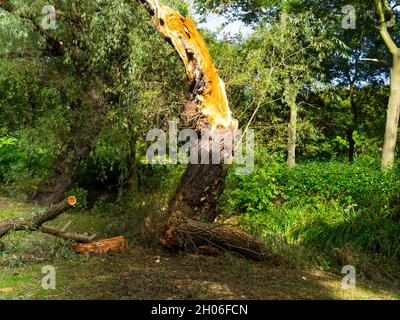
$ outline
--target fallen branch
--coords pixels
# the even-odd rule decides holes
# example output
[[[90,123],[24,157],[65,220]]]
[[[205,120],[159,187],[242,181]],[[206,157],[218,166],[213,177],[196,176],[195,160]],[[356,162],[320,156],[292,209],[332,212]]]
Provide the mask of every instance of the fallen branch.
[[[389,65],[391,64],[387,61],[382,59],[372,58],[360,58],[360,61],[370,61],[378,63],[381,63],[385,65]]]
[[[92,235],[89,236],[88,234],[84,233],[85,234],[72,233],[61,230],[54,227],[48,226],[41,226],[39,229],[40,232],[48,234],[62,238],[66,240],[72,240],[78,242],[88,243],[94,240],[96,236],[96,234]]]
[[[163,245],[169,248],[180,248],[184,247],[191,248],[197,248],[203,246],[209,246],[217,248],[227,249],[238,253],[254,260],[265,260],[272,257],[268,252],[263,242],[252,236],[234,227],[221,224],[212,224],[190,219],[179,213],[175,213],[169,217],[165,225],[163,241]]]
[[[61,229],[49,226],[43,226],[44,223],[53,220],[61,214],[75,206],[77,202],[76,198],[73,196],[69,196],[68,198],[53,206],[52,206],[42,214],[33,215],[33,217],[29,219],[19,218],[0,221],[0,239],[6,235],[10,231],[38,231],[56,236],[68,240],[73,240],[79,242],[92,242],[96,235],[89,236],[86,234],[79,234],[66,232],[67,227],[69,226],[70,222]]]

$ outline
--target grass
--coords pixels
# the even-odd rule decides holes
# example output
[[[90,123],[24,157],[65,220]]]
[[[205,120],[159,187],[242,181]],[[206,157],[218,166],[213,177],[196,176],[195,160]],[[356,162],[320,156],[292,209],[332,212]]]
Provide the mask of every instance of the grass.
[[[241,218],[242,226],[249,232],[258,236],[266,241],[272,251],[281,256],[291,265],[301,268],[316,266],[325,270],[337,270],[347,264],[354,265],[362,277],[400,284],[400,269],[399,265],[400,255],[400,200],[399,165],[395,166],[393,170],[381,172],[378,159],[365,157],[361,157],[351,164],[339,161],[320,162],[314,161],[300,163],[294,168],[288,168],[286,164],[275,159],[272,154],[257,155],[253,175],[236,175],[232,172],[228,175],[227,184],[218,207],[220,213],[227,219],[233,215]]]
[[[112,218],[108,215],[102,215],[97,212],[82,211],[63,214],[54,224],[63,223],[72,219],[71,230],[98,232],[106,236],[117,232],[126,235],[130,244],[126,255],[111,255],[99,257],[84,258],[77,255],[68,249],[68,244],[53,237],[37,233],[17,232],[3,238],[7,249],[0,254],[0,299],[400,299],[400,291],[392,285],[360,278],[354,291],[341,289],[341,271],[328,272],[315,268],[302,270],[282,262],[279,266],[268,262],[262,263],[250,261],[228,253],[217,257],[204,256],[185,252],[180,253],[167,251],[160,246],[149,246],[138,240],[137,234],[128,229],[138,223],[133,217],[140,212],[143,216],[152,212],[165,201],[155,204],[149,198],[143,197],[141,202],[134,201],[130,212]],[[0,219],[28,215],[37,208],[5,198],[0,198]],[[42,269],[44,265],[53,265],[56,270],[56,290],[45,290],[41,287]]]

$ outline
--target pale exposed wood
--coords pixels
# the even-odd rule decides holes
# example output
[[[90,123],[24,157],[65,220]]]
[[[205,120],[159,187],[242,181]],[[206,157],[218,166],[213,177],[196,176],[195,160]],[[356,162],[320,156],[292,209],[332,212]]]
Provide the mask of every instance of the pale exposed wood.
[[[116,253],[125,254],[125,244],[126,242],[123,236],[117,236],[119,237],[110,238],[88,243],[76,243],[71,245],[72,249],[79,254],[87,256],[91,254],[101,254]]]
[[[183,16],[176,11],[166,6],[161,4],[156,0],[138,0],[143,3],[153,17],[153,21],[157,30],[173,47],[178,54],[185,67],[190,88],[189,99],[185,112],[186,117],[189,122],[195,122],[195,127],[199,130],[206,128],[214,129],[219,128],[229,128],[236,130],[238,123],[232,116],[225,90],[225,86],[214,65],[205,41],[197,30],[192,20]]]

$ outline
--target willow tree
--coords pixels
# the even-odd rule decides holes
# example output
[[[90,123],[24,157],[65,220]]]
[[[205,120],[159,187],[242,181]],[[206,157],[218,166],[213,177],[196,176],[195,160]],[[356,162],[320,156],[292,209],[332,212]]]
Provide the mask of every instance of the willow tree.
[[[198,245],[209,244],[227,248],[257,259],[266,257],[264,243],[241,231],[230,227],[209,224],[216,219],[215,208],[218,200],[223,191],[227,170],[223,162],[224,156],[220,157],[222,163],[210,163],[214,151],[207,142],[200,141],[199,147],[199,154],[206,153],[207,163],[189,164],[184,173],[166,212],[164,224],[163,242],[166,247],[180,247],[188,245]],[[217,71],[205,42],[192,21],[167,6],[159,4],[158,0],[139,0],[146,8],[151,15],[156,28],[166,41],[171,44],[179,56],[185,68],[189,87],[189,95],[182,116],[186,123],[196,130],[200,137],[205,130],[209,130],[211,138],[218,134],[227,133],[231,138],[235,137],[239,122],[233,117],[229,106],[224,84]],[[220,144],[218,152],[225,153],[224,144]]]
[[[176,11],[166,6],[160,4],[155,0],[141,0],[152,16],[157,30],[174,48],[184,65],[189,85],[189,96],[183,115],[184,121],[199,133],[210,128],[212,133],[218,130],[228,130],[234,136],[238,125],[237,120],[233,118],[225,91],[225,86],[213,63],[206,44],[191,20],[181,15]],[[170,209],[174,211],[179,210],[183,211],[186,215],[211,222],[215,219],[215,209],[216,203],[222,191],[227,170],[223,164],[213,164],[190,164],[185,172],[174,197],[170,204]]]
[[[36,191],[30,196],[31,200],[46,203],[56,203],[65,197],[66,192],[74,182],[79,167],[93,150],[94,144],[102,128],[105,116],[115,96],[115,84],[124,73],[123,66],[125,56],[123,52],[127,39],[126,25],[134,24],[134,20],[128,6],[121,0],[103,3],[101,19],[97,13],[101,4],[91,1],[80,2],[76,1],[56,2],[57,9],[56,22],[54,28],[43,23],[42,9],[48,3],[44,1],[32,1],[28,4],[24,1],[15,1],[1,0],[0,11],[3,21],[11,20],[16,33],[28,33],[25,47],[16,46],[10,49],[9,55],[2,58],[23,64],[37,66],[38,72],[31,71],[41,87],[48,87],[45,112],[35,107],[33,118],[39,118],[38,125],[32,124],[48,140],[55,136],[56,143],[52,147],[53,163],[47,177],[41,181]],[[120,19],[115,21],[115,10],[118,10]],[[11,42],[16,36],[11,34],[7,40]]]
[[[165,115],[159,116],[164,105],[180,105],[184,98],[185,81],[182,76],[178,59],[166,58],[164,42],[155,31],[140,3],[121,0],[58,1],[54,3],[56,14],[55,29],[45,27],[46,18],[41,14],[43,6],[49,4],[44,0],[27,1],[19,0],[0,0],[0,43],[0,63],[2,67],[0,86],[0,117],[7,118],[11,133],[17,135],[22,128],[26,132],[32,145],[46,151],[48,166],[43,171],[36,183],[32,183],[30,200],[47,205],[61,201],[72,186],[77,184],[88,189],[93,187],[93,182],[103,187],[108,183],[111,175],[106,168],[104,157],[99,156],[103,149],[113,155],[113,163],[119,162],[120,171],[114,184],[131,186],[130,190],[135,190],[135,153],[136,140],[141,138],[150,126],[159,124],[177,108],[171,107]],[[10,71],[5,78],[5,64]],[[0,127],[6,121],[1,118]],[[89,167],[98,170],[90,172]]]

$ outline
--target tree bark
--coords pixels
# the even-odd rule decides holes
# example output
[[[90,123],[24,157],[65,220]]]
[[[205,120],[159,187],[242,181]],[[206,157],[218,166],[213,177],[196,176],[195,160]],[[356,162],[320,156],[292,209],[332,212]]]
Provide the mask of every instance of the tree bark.
[[[375,7],[378,20],[378,29],[382,39],[392,56],[391,81],[389,102],[387,112],[384,142],[382,154],[381,166],[382,170],[390,169],[394,164],[398,125],[400,109],[400,51],[389,32],[388,29],[394,26],[396,22],[396,16],[388,1],[386,0],[375,0]],[[385,17],[388,12],[391,18],[388,21]]]
[[[92,242],[95,238],[97,234],[91,235],[86,234],[86,233],[82,234],[67,232],[64,230],[49,226],[41,226],[39,229],[40,232],[52,235],[58,237],[59,237],[65,240],[72,240],[79,243],[88,243]]]
[[[399,118],[400,110],[400,53],[399,53],[393,57],[393,65],[391,71],[391,77],[390,94],[387,112],[386,123],[381,165],[382,169],[386,170],[392,167],[394,163],[396,146],[397,141],[398,127]]]
[[[359,118],[358,109],[355,99],[355,93],[354,84],[353,80],[350,80],[349,92],[350,92],[349,96],[351,112],[353,117],[350,125],[347,131],[347,138],[349,146],[348,151],[348,159],[351,164],[354,160],[355,150],[355,144],[354,135],[353,137],[354,132],[358,127]]]
[[[293,101],[290,106],[290,120],[288,130],[288,151],[287,162],[289,166],[290,167],[294,167],[296,163],[295,158],[296,150],[297,128],[297,104]]]
[[[186,169],[177,188],[174,196],[170,202],[169,209],[169,213],[180,211],[190,218],[206,222],[213,222],[216,217],[216,211],[215,211],[218,200],[224,189],[227,169],[223,164],[191,164]]]
[[[130,141],[130,150],[128,162],[128,189],[130,193],[133,193],[137,191],[139,186],[139,183],[137,169],[136,153],[137,147],[137,139],[136,135],[132,134]]]
[[[55,160],[53,166],[47,179],[40,184],[36,192],[29,197],[29,202],[36,202],[47,205],[61,201],[72,184],[78,168],[81,163],[90,153],[93,149],[93,144],[100,132],[103,118],[107,108],[105,95],[97,90],[93,85],[89,92],[89,106],[84,106],[82,101],[78,100],[72,108],[73,117],[72,117],[70,130],[71,134],[64,153],[60,154]]]
[[[347,131],[347,138],[349,146],[348,149],[348,159],[351,164],[354,160],[355,146],[355,141],[353,137],[354,129],[353,125],[351,125],[349,129]]]

